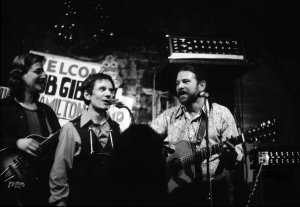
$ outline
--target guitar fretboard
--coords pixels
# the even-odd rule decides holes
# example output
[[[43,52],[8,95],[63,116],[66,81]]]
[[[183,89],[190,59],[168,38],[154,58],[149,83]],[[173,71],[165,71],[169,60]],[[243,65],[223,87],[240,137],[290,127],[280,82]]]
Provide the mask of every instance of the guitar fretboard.
[[[177,161],[176,161],[175,165],[177,165],[176,168],[180,168],[179,169],[187,167],[195,163],[196,162],[203,162],[206,157],[207,153],[207,148],[205,147],[195,153],[182,157]],[[209,156],[220,153],[223,147],[224,142],[220,142],[220,143],[210,146],[209,149],[210,151]],[[236,137],[230,139],[230,143],[234,145],[236,145],[244,142],[244,137],[240,135]]]
[[[180,160],[180,164],[178,163],[180,166],[184,168],[191,165],[196,162],[203,162],[206,157],[207,153],[207,148],[204,148],[199,151],[190,155],[183,157]],[[221,141],[221,143],[213,145],[209,147],[210,155],[210,156],[218,153],[221,152],[223,143]]]

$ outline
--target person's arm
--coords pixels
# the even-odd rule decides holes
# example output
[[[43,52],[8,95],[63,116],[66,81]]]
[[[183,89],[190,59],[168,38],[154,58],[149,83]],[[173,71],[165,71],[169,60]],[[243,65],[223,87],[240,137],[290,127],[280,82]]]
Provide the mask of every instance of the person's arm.
[[[25,138],[25,136],[22,137],[20,134],[25,135],[27,130],[24,128],[28,126],[27,125],[26,117],[24,117],[24,114],[19,112],[18,108],[11,102],[4,104],[1,101],[1,136],[1,140],[0,149],[6,148],[10,148],[22,150],[23,151],[34,156],[38,156],[37,155],[36,153],[39,148],[39,144],[36,140],[29,138]]]
[[[228,168],[232,168],[235,164],[235,162],[240,162],[242,159],[244,155],[242,144],[239,144],[235,146],[231,145],[226,145],[225,143],[225,153],[223,154],[223,158],[224,158],[226,163],[227,163]],[[225,116],[223,126],[223,130],[222,137],[226,137],[229,141],[232,138],[236,137],[239,135],[234,118],[230,111],[227,109],[225,112]]]
[[[4,148],[12,148],[17,149],[16,141],[21,137],[15,137],[17,136],[13,134],[10,132],[11,131],[6,129],[6,125],[4,117],[1,117],[1,124],[0,128],[1,134],[0,139],[1,141],[0,146],[0,150]],[[3,116],[3,114],[0,115]]]
[[[1,144],[0,149],[7,148],[12,148],[21,150],[25,152],[34,156],[37,156],[36,153],[39,148],[39,143],[35,140],[30,138],[20,137],[16,137],[11,133],[5,132],[7,131],[3,128],[5,127],[1,127]]]
[[[150,125],[154,130],[157,133],[164,139],[167,135],[167,126],[168,126],[166,113],[164,111],[163,113],[159,115],[156,119],[152,121]]]
[[[59,142],[56,151],[53,165],[50,174],[49,182],[50,190],[50,194],[49,202],[51,205],[62,206],[66,206],[69,193],[68,172],[72,168],[73,162],[73,157],[79,153],[79,148],[78,150],[79,142],[78,144],[79,137],[78,133],[72,123],[67,123],[63,128],[59,136]]]

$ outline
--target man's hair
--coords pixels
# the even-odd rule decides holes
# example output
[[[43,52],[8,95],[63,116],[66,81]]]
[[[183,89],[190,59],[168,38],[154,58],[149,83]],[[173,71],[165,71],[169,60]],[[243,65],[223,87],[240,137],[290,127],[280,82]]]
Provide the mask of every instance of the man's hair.
[[[92,92],[94,88],[95,82],[98,80],[106,80],[110,81],[113,87],[113,90],[115,90],[115,86],[111,76],[108,75],[103,73],[95,73],[97,74],[92,74],[87,77],[83,82],[81,88],[82,98],[85,104],[89,106],[90,100],[86,100],[84,96],[84,92],[86,91],[87,93],[92,94]]]
[[[44,56],[39,55],[27,52],[25,52],[15,57],[12,64],[12,68],[9,75],[8,85],[10,89],[10,92],[11,96],[16,97],[19,101],[23,101],[24,99],[24,95],[25,85],[23,79],[22,80],[23,75],[27,73],[32,65],[39,62],[43,64],[46,60]],[[34,97],[37,98],[39,97]]]
[[[178,67],[178,71],[177,74],[182,71],[189,71],[195,74],[196,79],[198,83],[203,80],[206,80],[207,76],[205,70],[206,69],[201,69],[197,66],[196,65],[192,65],[186,64],[188,65],[183,65]]]

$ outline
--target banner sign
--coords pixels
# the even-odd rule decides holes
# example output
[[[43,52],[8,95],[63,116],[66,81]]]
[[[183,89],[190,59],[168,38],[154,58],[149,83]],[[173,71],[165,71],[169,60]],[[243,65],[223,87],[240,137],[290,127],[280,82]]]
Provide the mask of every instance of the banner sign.
[[[46,61],[44,65],[44,69],[47,75],[47,81],[44,92],[41,93],[39,101],[48,105],[53,109],[59,119],[60,124],[63,125],[70,120],[72,120],[78,116],[87,107],[81,99],[81,93],[80,88],[83,81],[91,74],[100,73],[98,72],[109,73],[105,69],[103,63],[98,63],[83,61],[61,56],[55,55],[34,51],[29,51],[32,53],[41,55],[45,57]],[[108,112],[114,121],[118,122],[122,131],[126,129],[131,122],[130,114],[126,110],[117,108],[113,106],[111,106]],[[116,98],[123,102],[131,110],[134,102],[132,98],[122,96],[122,89],[118,88],[115,99]]]
[[[80,90],[79,90],[83,80],[87,78],[90,74],[94,74],[100,72],[101,68],[101,64],[99,63],[87,62],[56,55],[49,54],[35,51],[29,51],[32,53],[41,55],[46,57],[46,61],[44,65],[44,69],[47,75],[47,81],[44,92],[40,96],[40,102],[44,103],[48,105],[53,109],[60,121],[62,125],[68,121],[73,119],[77,117],[86,107],[84,103],[81,99],[81,94]]]

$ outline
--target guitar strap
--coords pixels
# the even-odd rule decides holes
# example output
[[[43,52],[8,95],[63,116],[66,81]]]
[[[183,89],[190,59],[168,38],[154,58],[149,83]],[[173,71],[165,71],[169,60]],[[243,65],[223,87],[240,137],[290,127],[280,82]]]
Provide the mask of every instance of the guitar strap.
[[[197,146],[199,147],[203,140],[205,135],[206,129],[206,118],[204,112],[202,111],[200,118],[199,122],[200,120],[198,131],[197,130],[196,144],[193,150],[194,150],[194,154],[196,152],[196,148]],[[200,162],[197,160],[196,159],[195,170],[195,175],[196,179],[201,179],[202,181],[202,171]]]
[[[43,113],[45,118],[46,124],[48,129],[49,135],[53,133],[54,131],[50,125],[50,123],[49,123],[47,115],[44,108],[41,107]]]
[[[205,136],[206,128],[206,118],[204,113],[203,111],[200,118],[200,122],[199,127],[197,133],[196,141],[196,145],[199,146],[203,140],[204,136]]]

